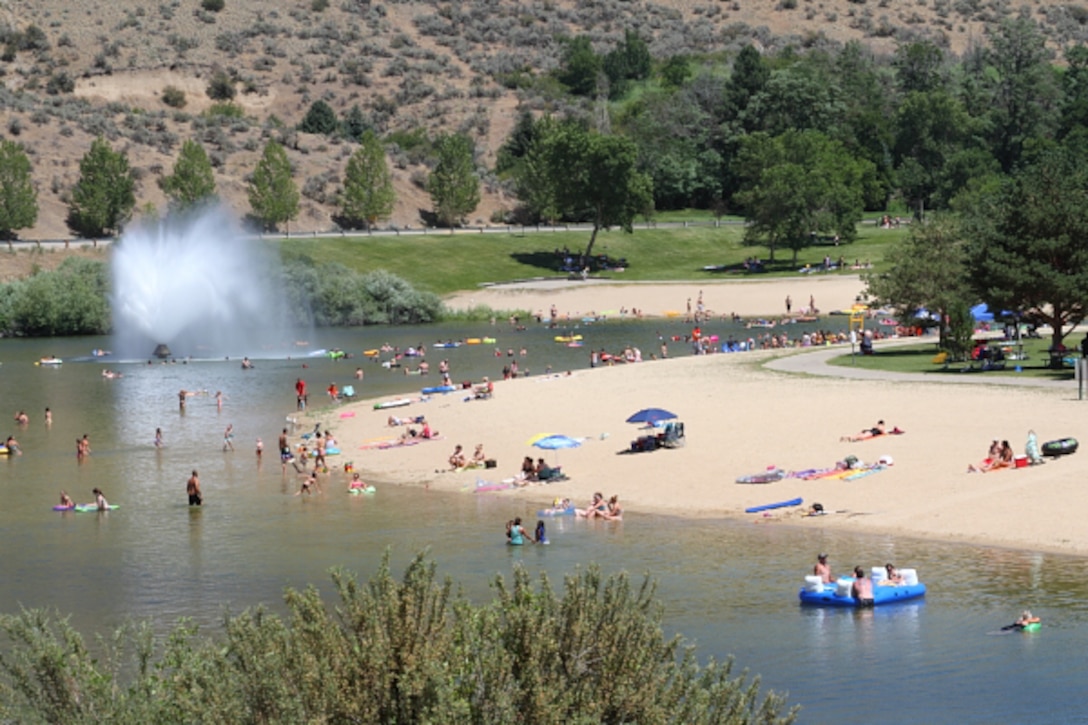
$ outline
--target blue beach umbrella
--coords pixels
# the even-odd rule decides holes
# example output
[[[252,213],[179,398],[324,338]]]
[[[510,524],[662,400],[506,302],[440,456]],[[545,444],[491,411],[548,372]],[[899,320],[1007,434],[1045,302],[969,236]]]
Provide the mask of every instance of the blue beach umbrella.
[[[666,410],[658,408],[649,408],[638,411],[627,419],[626,422],[631,423],[645,423],[651,425],[664,421],[676,419],[676,415]]]
[[[556,451],[560,449],[576,448],[581,446],[581,440],[563,435],[550,435],[534,440],[531,445],[540,449]],[[558,464],[558,454],[556,454],[556,461]]]

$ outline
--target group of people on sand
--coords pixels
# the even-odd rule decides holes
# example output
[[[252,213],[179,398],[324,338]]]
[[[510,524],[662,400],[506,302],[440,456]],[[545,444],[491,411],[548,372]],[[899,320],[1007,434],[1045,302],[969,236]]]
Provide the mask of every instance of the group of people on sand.
[[[547,483],[563,477],[560,467],[550,467],[543,458],[539,458],[534,462],[531,456],[525,456],[523,460],[520,471],[514,477],[515,485],[523,486],[533,483]]]
[[[451,470],[455,471],[470,468],[478,468],[493,467],[494,464],[489,465],[489,460],[484,451],[483,444],[481,443],[476,446],[471,458],[465,455],[462,445],[456,444],[453,452],[448,459]]]
[[[1000,441],[993,439],[986,458],[978,464],[969,464],[966,472],[987,472],[1015,466],[1015,457],[1011,446],[1007,440]]]
[[[578,517],[590,519],[597,518],[607,520],[622,520],[623,514],[623,510],[619,503],[618,495],[613,495],[606,501],[601,492],[595,492],[589,505],[585,509],[578,508],[575,512]]]

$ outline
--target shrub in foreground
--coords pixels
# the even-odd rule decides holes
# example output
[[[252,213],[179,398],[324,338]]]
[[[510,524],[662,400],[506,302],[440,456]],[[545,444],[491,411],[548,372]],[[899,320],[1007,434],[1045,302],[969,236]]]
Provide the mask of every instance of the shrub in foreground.
[[[213,640],[183,621],[165,641],[157,641],[146,626],[129,627],[96,644],[105,652],[95,659],[71,625],[36,610],[0,617],[0,627],[13,642],[0,661],[0,718],[54,722],[271,722],[622,723],[791,723],[797,710],[783,713],[784,700],[773,694],[760,698],[758,678],[732,677],[730,662],[698,666],[693,651],[677,638],[665,639],[660,626],[662,609],[648,580],[634,588],[624,574],[604,578],[595,566],[565,578],[563,595],[556,595],[545,576],[536,584],[519,568],[510,584],[498,578],[494,601],[478,607],[455,593],[450,580],[439,581],[434,565],[417,556],[399,582],[392,577],[387,559],[366,585],[341,570],[332,573],[340,601],[331,608],[314,588],[286,593],[287,616],[282,618],[259,608],[226,619],[222,637]]]

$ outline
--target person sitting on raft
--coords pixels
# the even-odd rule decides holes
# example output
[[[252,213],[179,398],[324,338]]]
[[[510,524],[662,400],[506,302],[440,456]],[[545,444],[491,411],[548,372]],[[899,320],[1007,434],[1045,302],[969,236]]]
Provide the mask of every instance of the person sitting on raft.
[[[102,491],[96,487],[92,492],[95,497],[95,505],[98,511],[106,511],[109,509],[109,505]]]
[[[63,489],[60,493],[60,506],[61,506],[67,509],[74,509],[76,505],[73,500]]]
[[[825,552],[818,555],[818,560],[813,569],[813,574],[821,578],[822,583],[827,584],[831,583],[833,579],[830,567],[828,563],[828,556]]]
[[[353,477],[349,483],[349,490],[362,490],[366,489],[367,485],[361,478],[359,473],[353,473]]]
[[[883,585],[897,586],[905,583],[904,577],[900,574],[895,566],[890,563],[885,564],[886,578],[880,583]]]
[[[22,455],[21,447],[17,440],[13,436],[9,436],[6,440],[4,445],[10,453],[17,455]]]
[[[843,436],[840,440],[842,441],[855,442],[881,436],[886,433],[885,424],[883,420],[879,420],[877,424],[871,428],[863,430],[857,434],[852,436]]]

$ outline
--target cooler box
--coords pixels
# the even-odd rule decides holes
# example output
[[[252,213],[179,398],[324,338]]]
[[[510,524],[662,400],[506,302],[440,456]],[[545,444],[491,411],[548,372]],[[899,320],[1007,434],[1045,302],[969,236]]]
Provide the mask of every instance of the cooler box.
[[[1029,463],[1029,458],[1025,455],[1021,455],[1014,458],[1014,463],[1016,468],[1021,468],[1028,467]]]

